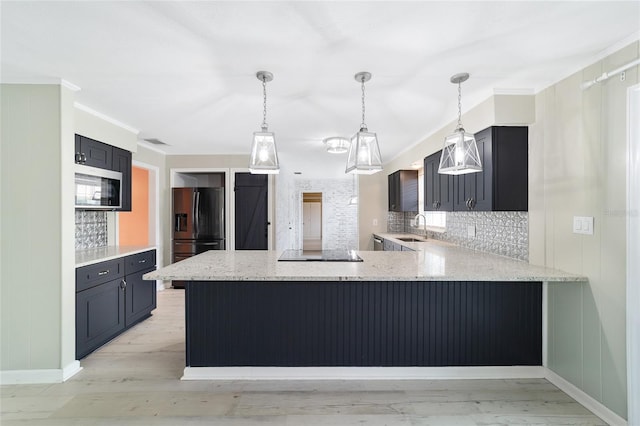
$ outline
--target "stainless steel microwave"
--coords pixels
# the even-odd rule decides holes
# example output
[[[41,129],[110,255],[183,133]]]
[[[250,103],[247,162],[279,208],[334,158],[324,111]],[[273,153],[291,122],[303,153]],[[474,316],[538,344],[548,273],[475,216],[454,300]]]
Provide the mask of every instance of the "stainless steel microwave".
[[[75,209],[93,210],[104,209],[113,210],[121,208],[122,194],[122,173],[83,165],[75,164]]]

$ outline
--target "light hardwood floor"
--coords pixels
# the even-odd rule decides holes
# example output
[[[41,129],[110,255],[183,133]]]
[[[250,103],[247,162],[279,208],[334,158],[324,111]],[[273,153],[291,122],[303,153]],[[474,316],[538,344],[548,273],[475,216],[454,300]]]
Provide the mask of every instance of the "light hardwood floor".
[[[169,289],[158,293],[158,306],[152,317],[123,334],[81,361],[84,370],[63,384],[2,386],[0,423],[4,426],[19,425],[303,425],[517,425],[531,424],[576,425],[600,425],[605,424],[585,408],[545,380],[358,381],[266,381],[254,382],[180,381],[184,363],[184,294],[182,290]]]

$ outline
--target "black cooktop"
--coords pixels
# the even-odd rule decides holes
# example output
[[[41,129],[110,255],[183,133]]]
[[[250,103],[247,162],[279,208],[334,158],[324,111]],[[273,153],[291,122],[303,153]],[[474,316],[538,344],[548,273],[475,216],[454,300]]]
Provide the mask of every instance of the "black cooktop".
[[[361,262],[364,260],[358,256],[354,250],[294,250],[290,249],[284,251],[278,260],[281,261],[322,261],[345,262]]]

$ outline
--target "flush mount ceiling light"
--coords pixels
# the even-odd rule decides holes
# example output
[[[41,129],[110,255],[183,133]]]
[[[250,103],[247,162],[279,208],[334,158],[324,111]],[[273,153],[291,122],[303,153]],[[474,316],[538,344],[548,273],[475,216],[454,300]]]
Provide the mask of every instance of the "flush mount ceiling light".
[[[330,137],[324,139],[323,142],[326,146],[327,152],[334,154],[339,154],[346,153],[349,149],[350,143],[348,139],[343,137]]]
[[[253,133],[253,141],[249,169],[252,174],[275,174],[279,173],[279,165],[275,141],[275,136],[273,132],[269,132],[266,120],[267,108],[267,104],[266,83],[273,80],[273,74],[267,71],[258,71],[256,77],[262,82],[263,90],[263,121],[261,127],[261,131]]]
[[[371,80],[371,74],[367,72],[359,72],[354,76],[355,80],[361,83],[362,98],[362,121],[359,132],[352,136],[345,173],[366,174],[372,174],[382,170],[382,162],[376,134],[368,131],[365,121],[365,89],[364,82]]]
[[[458,84],[458,122],[454,133],[446,137],[444,143],[439,166],[438,173],[455,175],[478,172],[482,172],[482,166],[478,151],[477,144],[474,135],[466,132],[462,126],[461,117],[461,83],[469,78],[469,73],[460,73],[451,77],[450,81],[455,84]]]

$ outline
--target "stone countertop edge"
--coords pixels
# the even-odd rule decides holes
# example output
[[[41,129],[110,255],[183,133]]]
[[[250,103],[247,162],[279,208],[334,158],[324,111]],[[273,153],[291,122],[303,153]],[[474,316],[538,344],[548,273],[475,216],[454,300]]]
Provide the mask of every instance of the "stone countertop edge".
[[[278,262],[280,251],[209,251],[143,275],[144,280],[228,281],[450,281],[545,282],[588,282],[587,277],[535,265],[501,256],[470,250],[446,243],[430,240],[422,251],[357,251],[364,262]]]
[[[157,247],[153,245],[131,245],[129,246],[109,246],[86,249],[76,251],[75,258],[75,264],[76,268],[122,257],[143,252],[150,250],[157,249]]]

